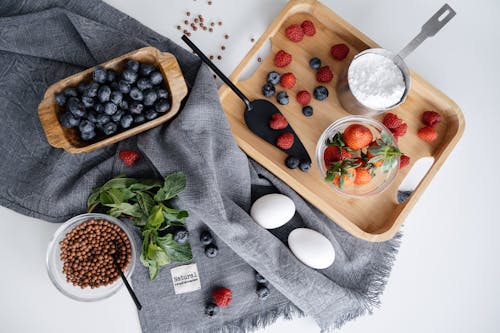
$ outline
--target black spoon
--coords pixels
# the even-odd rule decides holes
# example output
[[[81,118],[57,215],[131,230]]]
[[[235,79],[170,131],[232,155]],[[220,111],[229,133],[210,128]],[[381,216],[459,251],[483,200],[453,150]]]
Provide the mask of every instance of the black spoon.
[[[127,289],[134,302],[136,306],[139,311],[143,308],[132,288],[128,282],[120,266],[117,261],[117,257],[118,258],[120,254],[118,246],[116,242],[114,240],[115,252],[112,256],[114,265]]]
[[[302,164],[302,166],[311,165],[311,159],[305,148],[299,138],[290,125],[281,130],[274,130],[269,127],[269,121],[274,113],[282,114],[274,104],[267,100],[261,99],[250,101],[209,59],[187,36],[183,35],[181,39],[222,79],[245,104],[244,119],[249,129],[258,136],[286,153],[290,156],[296,157]],[[293,146],[289,149],[282,149],[276,146],[277,138],[282,134],[290,131],[294,136],[294,141]],[[310,168],[301,167],[301,170],[306,171]]]

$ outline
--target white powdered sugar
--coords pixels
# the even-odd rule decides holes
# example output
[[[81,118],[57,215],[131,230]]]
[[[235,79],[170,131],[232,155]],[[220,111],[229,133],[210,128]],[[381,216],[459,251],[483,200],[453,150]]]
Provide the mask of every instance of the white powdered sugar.
[[[353,94],[359,102],[368,107],[374,109],[382,109],[390,107],[401,101],[405,91],[405,83],[403,75],[401,71],[393,61],[382,55],[371,53],[367,53],[355,59],[349,67],[348,74],[348,83]]]

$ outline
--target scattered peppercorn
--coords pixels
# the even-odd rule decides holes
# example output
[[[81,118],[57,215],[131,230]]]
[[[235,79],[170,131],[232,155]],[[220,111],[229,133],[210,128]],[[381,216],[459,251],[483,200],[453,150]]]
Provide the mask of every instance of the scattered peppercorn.
[[[254,40],[256,39],[252,38],[250,40],[252,43],[256,41]]]
[[[229,35],[227,34],[225,34],[224,37],[225,39],[229,39]]]
[[[209,28],[209,32],[213,32],[213,28]]]
[[[220,56],[219,54],[217,57],[218,60],[221,60],[222,58],[221,54]]]
[[[212,5],[212,1],[208,1],[208,5]]]
[[[188,19],[187,21],[186,19],[184,22],[185,25],[188,25],[189,23]]]
[[[190,16],[191,14],[188,10],[186,13],[187,16]]]
[[[180,25],[178,25],[177,28],[179,30],[181,30],[182,29]]]
[[[215,56],[211,55],[209,56],[210,60],[213,60],[215,58],[213,57]]]
[[[260,57],[259,56],[257,60],[260,64],[262,62],[262,58]]]
[[[221,50],[225,50],[226,48],[223,44],[221,47]]]

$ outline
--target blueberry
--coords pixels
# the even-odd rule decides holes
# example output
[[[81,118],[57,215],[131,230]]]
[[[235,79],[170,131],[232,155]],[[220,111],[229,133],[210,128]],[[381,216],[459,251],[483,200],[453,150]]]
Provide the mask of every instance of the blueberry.
[[[58,105],[63,106],[66,104],[66,96],[62,93],[59,93],[55,94],[55,100]]]
[[[94,138],[96,135],[95,131],[91,131],[89,132],[84,132],[80,133],[80,137],[85,141],[88,141]]]
[[[63,127],[68,128],[72,128],[78,126],[80,122],[80,118],[79,117],[75,117],[72,113],[68,112],[64,112],[60,117],[59,120]]]
[[[151,89],[147,89],[149,90],[144,91],[144,98],[143,102],[145,106],[152,106],[156,101],[158,97],[156,91]]]
[[[301,161],[299,165],[299,169],[303,172],[308,172],[311,167],[311,162],[309,161]]]
[[[134,101],[134,102],[131,103],[129,107],[129,112],[132,114],[137,115],[142,113],[144,107],[143,104],[139,103]]]
[[[319,86],[315,88],[313,94],[315,99],[322,101],[326,99],[329,95],[328,89],[326,87],[322,86]]]
[[[121,118],[124,114],[125,113],[121,110],[118,110],[116,113],[111,116],[111,120],[116,123],[119,123],[121,119]]]
[[[218,253],[218,249],[216,245],[214,244],[210,244],[205,247],[205,255],[210,258],[212,258],[216,257]]]
[[[160,99],[155,105],[155,111],[159,113],[163,113],[167,112],[170,108],[170,103],[165,99]]]
[[[119,91],[112,91],[110,97],[110,101],[119,106],[123,99],[123,94]]]
[[[94,106],[95,102],[93,98],[84,96],[81,99],[82,102],[85,108],[92,108]]]
[[[286,92],[282,91],[277,94],[277,100],[279,104],[283,105],[287,105],[289,102],[289,98]]]
[[[139,63],[137,61],[130,59],[128,60],[127,61],[127,68],[133,70],[131,71],[137,72],[139,69]]]
[[[116,123],[112,122],[107,122],[109,123],[104,124],[102,128],[103,131],[105,135],[112,135],[117,131],[118,127]]]
[[[268,298],[270,294],[269,288],[265,285],[263,284],[259,284],[257,287],[256,292],[259,298],[259,299],[264,300]]]
[[[256,271],[255,277],[256,281],[261,284],[266,284],[267,282],[267,280],[261,275],[257,272]]]
[[[108,102],[104,104],[104,113],[111,116],[112,115],[114,115],[117,111],[118,108],[117,107],[114,103],[110,102]]]
[[[271,83],[266,83],[262,88],[262,92],[265,97],[272,97],[275,93],[276,91],[274,85],[270,84]]]
[[[152,109],[148,109],[150,110],[146,110],[145,114],[145,118],[148,120],[150,120],[154,119],[158,117],[158,113]]]
[[[127,100],[123,99],[122,100],[119,106],[120,106],[121,109],[126,111],[129,110],[129,104]]]
[[[148,76],[149,74],[155,70],[155,66],[151,64],[147,64],[143,63],[145,64],[140,64],[140,70],[139,68],[140,75],[144,76]]]
[[[100,103],[96,103],[98,104],[95,104],[94,108],[97,113],[104,113],[104,105]]]
[[[151,79],[145,78],[140,78],[137,82],[136,84],[137,86],[140,90],[144,90],[152,88],[153,85],[152,84],[150,80]]]
[[[205,307],[205,315],[209,316],[207,317],[212,317],[217,315],[219,312],[219,308],[216,304],[212,303],[208,303]]]
[[[142,101],[143,99],[143,92],[136,87],[134,87],[130,90],[130,94],[129,94],[132,99],[138,101]]]
[[[98,114],[92,111],[90,112],[88,112],[86,116],[86,119],[93,123],[97,123],[97,118]]]
[[[129,114],[127,114],[121,117],[120,122],[121,127],[125,129],[130,127],[132,124],[134,120],[133,116]]]
[[[138,76],[137,72],[134,71],[130,69],[127,69],[122,72],[122,78],[127,82],[131,84],[135,82],[136,81]]]
[[[77,117],[83,117],[85,114],[85,108],[83,104],[80,100],[75,97],[71,97],[68,101],[66,106],[67,110]]]
[[[115,81],[110,83],[110,87],[112,90],[113,91],[119,91],[119,86],[118,82]]]
[[[319,58],[315,57],[310,59],[309,64],[311,68],[316,70],[320,68],[321,66],[321,60]]]
[[[107,78],[107,72],[103,67],[99,66],[97,66],[94,71],[93,74],[93,80],[98,83],[105,83]]]
[[[313,108],[310,106],[305,106],[302,108],[302,112],[304,116],[309,117],[313,115]]]
[[[82,120],[79,125],[79,129],[81,133],[85,133],[94,131],[95,127],[93,123],[88,120]]]
[[[112,70],[108,70],[107,73],[106,81],[107,80],[109,82],[114,82],[116,80],[117,74],[116,72]]]
[[[131,88],[130,84],[126,81],[124,80],[120,80],[119,83],[118,82],[120,92],[124,93],[122,94],[127,94],[129,93]]]
[[[86,89],[87,85],[88,84],[84,82],[80,82],[77,86],[77,90],[80,95],[83,95]]]
[[[294,169],[298,167],[300,163],[299,159],[293,156],[288,156],[285,161],[285,165],[290,169]]]
[[[168,90],[160,88],[158,90],[157,88],[157,92],[158,98],[162,98],[167,99],[169,96]]]
[[[274,85],[279,83],[281,78],[279,73],[275,71],[272,71],[268,73],[267,78],[267,82]]]
[[[97,96],[100,102],[103,103],[108,102],[110,98],[111,92],[111,88],[108,86],[104,85],[100,87],[97,93]]]
[[[153,71],[150,75],[150,80],[153,85],[157,85],[161,83],[163,81],[163,77],[161,73],[158,71]]]
[[[204,245],[208,245],[212,243],[213,239],[213,238],[210,232],[208,231],[203,231],[200,235],[200,242]]]
[[[93,98],[97,96],[97,93],[99,88],[99,84],[96,82],[92,82],[88,84],[83,94],[86,98],[87,97]]]
[[[141,114],[137,114],[139,115],[135,115],[134,118],[134,123],[135,123],[139,124],[144,122],[145,120],[144,116]]]
[[[68,97],[77,97],[78,95],[78,93],[76,89],[72,87],[68,87],[70,88],[66,88],[63,92],[64,95]]]
[[[189,233],[187,229],[183,227],[180,227],[174,231],[173,235],[173,239],[178,243],[182,244],[187,242],[189,235]]]
[[[102,125],[108,124],[107,123],[111,120],[109,116],[104,114],[99,114],[97,117],[97,124]]]

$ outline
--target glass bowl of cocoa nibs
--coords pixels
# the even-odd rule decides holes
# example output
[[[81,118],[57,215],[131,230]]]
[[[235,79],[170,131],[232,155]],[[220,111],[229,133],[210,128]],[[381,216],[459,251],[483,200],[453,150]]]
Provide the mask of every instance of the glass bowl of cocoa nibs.
[[[125,276],[129,279],[134,269],[136,262],[136,249],[131,231],[123,222],[109,215],[90,213],[76,216],[64,223],[58,228],[49,244],[46,259],[46,263],[48,274],[55,287],[65,295],[79,301],[97,301],[108,297],[114,294],[122,287],[123,283],[114,262],[119,265]]]

